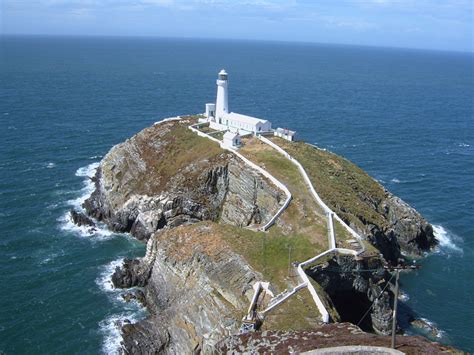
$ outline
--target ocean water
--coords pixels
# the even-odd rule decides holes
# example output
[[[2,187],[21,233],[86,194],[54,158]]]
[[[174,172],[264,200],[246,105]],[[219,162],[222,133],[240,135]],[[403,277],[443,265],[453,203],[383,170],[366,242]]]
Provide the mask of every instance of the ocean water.
[[[120,339],[116,322],[124,319],[137,320],[146,314],[138,305],[122,302],[121,292],[111,287],[109,276],[121,258],[144,255],[144,246],[126,235],[113,234],[104,229],[94,233],[71,226],[66,217],[71,206],[78,208],[92,188],[89,178],[103,155],[113,146],[161,118],[204,111],[204,104],[215,99],[215,76],[222,67],[230,73],[230,110],[272,120],[274,125],[295,129],[301,139],[331,150],[352,160],[417,209],[434,225],[440,244],[436,251],[420,262],[422,269],[401,276],[405,304],[442,330],[440,341],[474,352],[473,258],[474,254],[474,101],[474,54],[347,46],[256,42],[126,38],[37,37],[4,37],[0,39],[0,269],[0,350],[9,353],[84,353],[113,352]]]

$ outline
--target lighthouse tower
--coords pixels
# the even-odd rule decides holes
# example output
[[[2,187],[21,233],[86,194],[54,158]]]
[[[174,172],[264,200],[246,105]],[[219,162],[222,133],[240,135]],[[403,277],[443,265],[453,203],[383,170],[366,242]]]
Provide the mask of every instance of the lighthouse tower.
[[[220,124],[224,122],[222,120],[225,115],[228,114],[228,73],[223,69],[218,73],[217,86],[216,111],[216,121]]]

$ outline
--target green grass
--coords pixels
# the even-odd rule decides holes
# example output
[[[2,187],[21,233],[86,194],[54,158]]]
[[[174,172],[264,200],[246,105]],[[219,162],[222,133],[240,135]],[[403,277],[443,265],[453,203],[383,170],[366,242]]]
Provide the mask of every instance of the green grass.
[[[186,173],[186,179],[182,184],[195,184],[194,175],[202,173],[205,166],[199,167],[200,162],[207,161],[217,162],[223,151],[218,144],[200,136],[187,128],[194,120],[184,120],[163,123],[148,128],[131,138],[133,150],[122,152],[123,157],[120,170],[128,171],[132,174],[140,170],[140,178],[128,180],[120,184],[127,186],[128,190],[133,191],[137,194],[157,195],[166,190],[167,184],[173,181],[174,177],[184,169],[190,166],[197,166],[191,171]],[[137,166],[136,154],[139,154],[144,164],[141,166]],[[104,174],[115,174],[106,167]],[[117,174],[118,179],[122,178]]]
[[[180,125],[163,136],[163,140],[165,144],[162,149],[162,154],[163,160],[156,156],[155,170],[156,174],[160,176],[166,181],[175,176],[178,171],[198,161],[205,159],[209,159],[223,152],[219,145],[206,138],[199,136],[183,125]]]
[[[290,142],[275,137],[271,139],[279,145],[302,164],[309,176],[316,190],[327,205],[346,221],[352,222],[363,228],[362,220],[382,227],[386,225],[386,221],[380,212],[375,209],[385,197],[385,192],[383,187],[365,172],[354,164],[345,159],[327,151],[320,150],[302,142]]]
[[[269,281],[276,288],[278,293],[286,289],[296,286],[299,282],[296,271],[290,264],[295,261],[303,261],[321,252],[323,248],[314,245],[306,237],[296,235],[286,236],[281,233],[278,227],[271,228],[269,233],[257,232],[228,225],[220,225],[221,235],[231,248],[245,259],[253,269],[262,273],[264,280]],[[320,315],[307,289],[303,289],[268,314],[263,326],[262,330],[299,330],[311,328],[320,319]],[[288,253],[291,247],[291,254]]]
[[[235,252],[243,256],[252,267],[262,273],[265,279],[276,285],[280,291],[284,290],[292,280],[288,276],[288,272],[289,262],[299,261],[300,262],[306,260],[315,255],[322,252],[323,248],[310,242],[305,236],[295,235],[288,236],[282,234],[278,227],[272,227],[268,233],[251,231],[247,229],[226,225],[221,225],[223,232],[224,238]],[[289,259],[289,250],[291,247],[291,253]]]
[[[279,218],[279,222],[282,227],[282,232],[287,235],[296,234],[307,239],[312,243],[328,247],[327,232],[327,220],[324,213],[314,200],[309,191],[297,167],[282,155],[272,148],[256,139],[252,138],[244,141],[244,146],[238,151],[252,161],[263,167],[278,180],[285,184],[290,191],[293,199],[288,207]]]

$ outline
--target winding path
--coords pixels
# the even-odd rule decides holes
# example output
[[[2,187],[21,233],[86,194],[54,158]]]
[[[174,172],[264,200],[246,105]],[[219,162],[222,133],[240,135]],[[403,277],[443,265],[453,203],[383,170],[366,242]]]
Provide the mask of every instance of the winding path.
[[[297,166],[309,191],[317,203],[325,212],[328,220],[329,249],[297,265],[297,272],[302,282],[292,289],[286,290],[272,299],[268,305],[267,308],[257,314],[256,307],[258,299],[258,295],[267,283],[258,281],[254,286],[255,293],[250,304],[248,314],[244,319],[247,322],[254,320],[256,316],[263,318],[266,314],[302,289],[306,287],[310,293],[321,315],[322,321],[327,324],[330,320],[330,315],[310,281],[303,268],[330,254],[336,254],[358,256],[365,252],[365,248],[363,238],[354,230],[349,226],[333,211],[325,204],[316,191],[308,175],[303,167],[298,160],[294,158],[282,148],[270,140],[261,135],[257,135],[258,139],[276,150]],[[222,148],[232,152],[241,159],[248,165],[269,179],[278,187],[285,192],[287,198],[285,202],[274,216],[261,228],[264,232],[273,225],[277,219],[288,206],[292,198],[291,194],[287,187],[264,169],[252,162],[234,149],[223,146],[221,141],[197,129],[199,124],[189,126],[189,128],[200,136],[205,137],[219,144]],[[334,218],[357,240],[360,246],[360,250],[356,250],[341,248],[337,248],[336,238],[334,228]]]

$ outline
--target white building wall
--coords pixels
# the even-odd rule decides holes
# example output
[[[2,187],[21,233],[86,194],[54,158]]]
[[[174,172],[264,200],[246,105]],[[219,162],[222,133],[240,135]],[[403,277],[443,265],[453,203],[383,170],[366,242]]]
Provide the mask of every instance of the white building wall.
[[[215,82],[217,83],[217,87],[216,110],[216,118],[217,118],[218,123],[220,118],[221,120],[225,114],[226,115],[229,111],[228,110],[228,81],[226,80],[222,80],[219,79]]]
[[[214,103],[207,103],[206,105],[206,109],[205,114],[207,118],[211,118],[209,117],[214,116],[215,118],[216,106]]]

